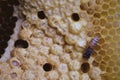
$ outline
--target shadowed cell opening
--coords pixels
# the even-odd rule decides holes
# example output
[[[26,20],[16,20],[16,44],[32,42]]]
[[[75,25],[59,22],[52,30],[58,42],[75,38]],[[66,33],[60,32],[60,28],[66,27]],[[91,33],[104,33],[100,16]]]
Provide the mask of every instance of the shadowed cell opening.
[[[86,62],[81,65],[81,70],[83,73],[87,73],[90,69],[90,67],[89,63]]]
[[[14,45],[15,47],[20,48],[28,48],[29,45],[27,41],[20,39],[16,40],[16,41]]]
[[[43,69],[47,72],[47,71],[51,71],[52,69],[52,65],[50,63],[46,63],[43,65]]]

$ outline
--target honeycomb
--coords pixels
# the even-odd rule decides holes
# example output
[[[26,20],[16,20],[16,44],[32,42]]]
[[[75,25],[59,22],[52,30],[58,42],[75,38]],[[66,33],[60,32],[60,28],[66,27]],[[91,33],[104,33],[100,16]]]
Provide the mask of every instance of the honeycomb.
[[[0,79],[3,80],[59,80],[120,80],[120,54],[120,34],[119,36],[120,30],[120,0],[52,0],[54,1],[48,0],[19,0],[20,4],[19,9],[19,14],[22,18],[24,15],[24,20],[21,25],[21,30],[19,34],[20,39],[15,42],[15,47],[11,53],[11,57],[8,61],[4,62],[0,62]],[[99,38],[97,44],[92,48],[93,52],[89,59],[84,59],[82,55],[83,55],[86,50],[90,45],[91,40],[96,36]]]

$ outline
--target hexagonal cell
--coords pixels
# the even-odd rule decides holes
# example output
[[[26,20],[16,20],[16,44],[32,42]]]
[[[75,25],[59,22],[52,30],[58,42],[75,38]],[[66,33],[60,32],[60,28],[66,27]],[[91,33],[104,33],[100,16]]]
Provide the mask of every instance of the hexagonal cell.
[[[106,66],[102,64],[100,64],[100,68],[103,72],[104,71],[106,70]]]
[[[112,56],[111,54],[111,58],[114,60],[119,59],[119,56],[117,54],[113,54]]]
[[[105,26],[107,22],[103,17],[101,20],[100,18],[100,24],[101,26]]]
[[[103,1],[101,0],[96,0],[96,4],[99,5],[103,3]]]
[[[118,21],[114,21],[113,23],[113,27],[116,28],[120,27],[120,21],[116,20]]]
[[[100,45],[104,44],[105,40],[102,38],[100,38],[98,42]]]
[[[92,15],[94,12],[94,10],[90,8],[87,10],[88,15]]]
[[[116,33],[115,29],[111,29],[109,32],[109,35],[114,36]]]
[[[94,34],[94,36],[98,36],[100,38],[101,37],[101,33],[98,33],[98,32]]]
[[[100,64],[98,62],[94,60],[92,63],[93,66],[98,66]]]
[[[114,40],[112,41],[119,41],[120,40],[120,36],[116,34],[117,35],[114,35],[112,39]],[[115,47],[115,46],[114,45],[114,47]]]
[[[109,14],[111,15],[115,14],[115,9],[109,9]]]
[[[108,56],[104,56],[103,59],[104,61],[108,62],[110,59],[110,57]]]
[[[101,48],[101,46],[99,45],[97,45],[93,48],[97,51],[99,51]]]
[[[94,13],[94,17],[96,18],[100,18],[101,17],[100,13]]]
[[[116,48],[116,43],[113,41],[112,40],[109,44],[109,46],[113,46],[111,47]]]
[[[110,15],[110,16],[107,17],[107,19],[110,23],[111,22],[114,20],[114,17]]]
[[[104,56],[106,53],[106,51],[104,50],[100,50],[98,53],[99,55]]]
[[[105,42],[105,43],[101,45],[102,48],[105,52],[108,48],[109,50],[109,46],[108,43]]]
[[[94,36],[94,32],[92,31],[88,31],[87,34],[89,37],[93,37]]]
[[[107,67],[106,70],[106,72],[112,73],[113,71],[112,67]]]
[[[101,26],[95,26],[94,29],[95,32],[100,32],[101,28]]]
[[[112,23],[106,23],[105,28],[107,29],[111,29],[112,27]]]
[[[115,20],[119,20],[120,18],[120,14],[118,13],[114,14],[114,16]]]
[[[109,60],[108,62],[108,66],[112,66],[115,67],[112,65],[116,65],[115,64],[114,60]]]
[[[87,10],[88,8],[88,7],[87,3],[81,3],[80,5],[80,9],[83,10]]]
[[[120,4],[120,0],[117,0],[117,4],[119,5]]]
[[[101,14],[102,16],[107,17],[108,16],[108,12],[106,11],[102,11]]]
[[[118,3],[114,0],[112,0],[113,1],[110,1],[109,5],[111,6],[109,7],[113,7],[112,8],[116,6],[117,4]]]
[[[95,8],[95,11],[98,11],[96,12],[101,11],[101,6],[96,5],[94,8]]]
[[[113,39],[112,38],[110,35],[106,35],[105,37],[105,41],[109,41]]]
[[[116,31],[119,35],[120,33],[120,29],[119,27]]]
[[[116,72],[120,69],[118,65],[117,67],[116,64],[113,68],[113,71]]]
[[[107,49],[107,52],[108,54],[106,55],[111,56],[113,54],[113,50],[111,48],[113,48],[114,49],[112,46],[109,45],[109,49]],[[110,48],[111,47],[111,48]]]
[[[102,5],[102,9],[107,10],[109,9],[109,5],[105,3],[105,4]]]
[[[95,57],[95,61],[99,63],[100,62],[102,61],[102,56],[98,55]]]
[[[100,62],[100,64],[107,65],[107,62],[103,60]]]
[[[108,30],[106,29],[102,29],[101,32],[102,35],[108,35]]]
[[[116,7],[116,12],[119,13],[120,13],[120,5]]]
[[[98,19],[94,19],[96,20],[93,20],[93,25],[99,25],[99,21],[100,22]]]

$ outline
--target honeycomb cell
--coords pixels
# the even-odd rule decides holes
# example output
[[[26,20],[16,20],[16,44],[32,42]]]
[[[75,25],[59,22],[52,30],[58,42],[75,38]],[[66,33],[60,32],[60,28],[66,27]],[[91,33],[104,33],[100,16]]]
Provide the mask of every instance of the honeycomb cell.
[[[114,7],[118,4],[117,3],[115,0],[113,0],[109,3],[110,7],[114,8],[112,7]]]
[[[107,23],[105,19],[100,19],[100,24],[101,26],[105,26],[106,24]]]
[[[88,9],[88,5],[85,3],[81,3],[80,8],[82,10],[87,10]]]
[[[114,35],[112,39],[114,40],[112,41],[119,41],[120,40],[120,36],[118,35]]]
[[[107,4],[103,4],[102,7],[104,10],[108,10],[109,9],[109,5]]]
[[[116,33],[117,32],[113,29],[112,28],[109,32],[109,35],[113,35],[113,37]]]
[[[94,33],[93,31],[88,31],[87,34],[89,37],[93,37]]]
[[[110,23],[111,22],[114,20],[113,16],[108,16],[107,19]]]
[[[118,6],[120,4],[120,0],[117,0]]]
[[[94,29],[95,32],[100,32],[101,27],[99,26],[95,26]]]
[[[120,69],[119,68],[118,66],[114,66],[113,69],[114,72],[116,72]]]
[[[119,13],[120,13],[120,6],[117,6],[116,8],[116,12]]]
[[[105,51],[109,48],[108,45],[109,47],[108,43],[105,43],[101,45],[102,49],[104,49]]]
[[[108,67],[111,66],[115,65],[115,62],[113,60],[109,60],[108,63]]]
[[[105,65],[101,64],[100,65],[100,69],[103,71],[107,70],[106,69]]]
[[[110,57],[108,56],[104,56],[103,59],[104,61],[108,62],[110,59]],[[109,54],[109,53],[108,52],[108,54]]]
[[[119,28],[116,30],[117,34],[120,34],[120,28]]]
[[[110,23],[106,23],[105,28],[107,29],[111,29],[112,28],[112,24]]]
[[[113,23],[113,27],[116,28],[120,26],[120,21],[114,21]]]
[[[99,63],[98,62],[94,60],[92,63],[93,66],[99,66]]]
[[[108,56],[112,55],[113,54],[113,50],[110,48],[108,49],[107,50],[107,54]],[[111,46],[109,45],[109,47],[113,47]],[[109,54],[110,54],[111,55],[109,55]]]
[[[100,62],[102,60],[102,56],[99,56],[99,55],[95,57],[95,61],[98,62]]]
[[[101,0],[97,0],[95,1],[97,5],[103,4],[101,3],[104,1]]]
[[[79,21],[80,17],[79,17],[78,13],[73,13],[71,16],[72,20],[77,21]]]
[[[100,50],[98,53],[99,55],[104,56],[106,53],[106,51],[104,50]]]
[[[51,71],[52,69],[52,65],[50,63],[46,63],[43,65],[43,69],[47,72],[47,71]]]
[[[94,49],[98,51],[99,49],[100,51],[101,47],[100,45],[96,45]]]
[[[114,55],[111,55],[112,59],[115,60],[119,58],[120,57],[116,54],[112,54]]]
[[[106,29],[102,29],[101,34],[103,35],[107,35],[108,33],[108,31]]]
[[[107,17],[108,16],[108,12],[106,11],[102,11],[101,14],[102,16]]]
[[[90,16],[91,15],[94,13],[94,10],[90,8],[87,10],[87,12]]]
[[[107,65],[107,62],[103,60],[101,60],[100,64]]]
[[[108,35],[105,37],[106,42],[107,41],[113,40],[112,39],[112,37]]]
[[[100,38],[98,42],[101,46],[105,41],[103,38]]]
[[[117,14],[114,14],[114,18],[117,20],[119,20],[120,18],[120,14],[119,13],[115,13]]]
[[[96,18],[100,18],[101,17],[100,13],[95,13],[94,16]]]
[[[98,19],[94,19],[96,20],[93,20],[93,25],[98,25],[99,24],[99,20]]]
[[[81,66],[81,70],[83,73],[87,73],[90,69],[90,67],[89,63],[85,62],[87,63],[83,63]]]
[[[106,72],[112,73],[113,69],[111,67],[107,67],[106,70]]]
[[[111,15],[115,14],[115,9],[109,9],[109,14]]]
[[[94,34],[100,38],[101,37],[101,33],[96,33]]]

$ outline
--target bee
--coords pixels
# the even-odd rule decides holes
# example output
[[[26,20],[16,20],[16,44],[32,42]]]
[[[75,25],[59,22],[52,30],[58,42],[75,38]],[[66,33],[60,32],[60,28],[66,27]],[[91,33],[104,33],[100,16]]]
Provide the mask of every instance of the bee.
[[[98,36],[95,36],[91,41],[89,44],[89,46],[85,49],[85,53],[83,54],[83,58],[89,59],[94,50],[93,51],[94,47],[94,45],[95,47],[98,42]]]

